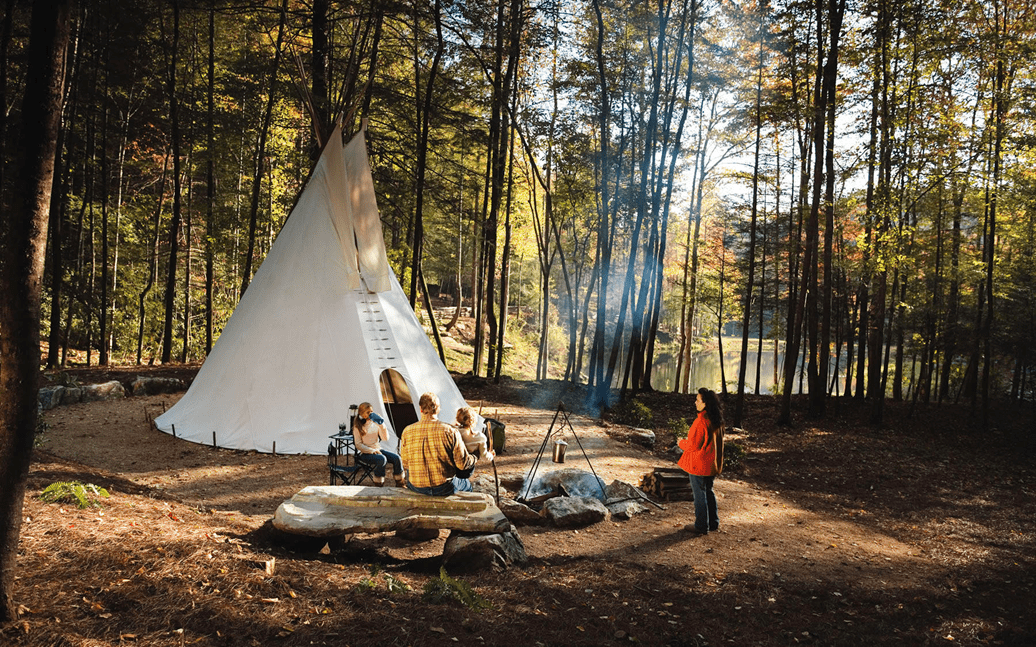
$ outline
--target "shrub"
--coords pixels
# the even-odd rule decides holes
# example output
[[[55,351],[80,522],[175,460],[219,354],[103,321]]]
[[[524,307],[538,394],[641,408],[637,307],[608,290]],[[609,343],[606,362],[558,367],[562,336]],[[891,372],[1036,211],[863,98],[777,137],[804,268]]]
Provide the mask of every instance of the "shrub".
[[[638,399],[634,398],[620,403],[614,410],[614,418],[619,422],[634,427],[646,428],[651,426],[653,421],[653,415],[649,407]]]
[[[110,494],[104,489],[92,484],[83,484],[77,481],[66,482],[62,481],[53,483],[43,490],[39,496],[44,502],[53,503],[74,503],[78,508],[101,507],[95,499],[101,497],[107,498]]]
[[[671,420],[668,426],[669,429],[674,435],[678,439],[686,438],[690,425],[686,418],[682,417],[677,419]]]
[[[725,441],[723,446],[724,462],[723,470],[731,469],[735,469],[742,464],[746,455],[746,451],[740,443],[733,441]]]

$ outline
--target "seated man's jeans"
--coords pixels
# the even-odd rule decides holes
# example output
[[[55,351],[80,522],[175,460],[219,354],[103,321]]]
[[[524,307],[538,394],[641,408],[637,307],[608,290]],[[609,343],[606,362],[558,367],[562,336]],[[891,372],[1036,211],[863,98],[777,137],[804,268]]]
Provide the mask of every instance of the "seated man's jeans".
[[[386,474],[386,464],[391,462],[393,466],[393,472],[397,477],[403,473],[401,459],[399,455],[388,450],[382,449],[380,454],[370,454],[360,453],[356,454],[357,460],[374,468],[374,474],[376,478],[384,478]]]
[[[448,496],[458,492],[472,492],[472,487],[470,481],[466,479],[454,478],[438,486],[421,487],[415,486],[407,479],[406,484],[407,488],[417,493],[433,496]]]

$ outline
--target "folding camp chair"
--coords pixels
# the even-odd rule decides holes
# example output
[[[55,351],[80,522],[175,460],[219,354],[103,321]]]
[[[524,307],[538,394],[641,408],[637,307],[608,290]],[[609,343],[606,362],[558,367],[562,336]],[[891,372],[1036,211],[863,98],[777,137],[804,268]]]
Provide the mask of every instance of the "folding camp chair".
[[[328,465],[330,480],[332,487],[340,479],[343,485],[360,485],[365,478],[374,484],[373,472],[374,468],[370,465],[356,460],[356,450],[350,425],[340,425],[339,433],[329,437],[335,442],[328,444]]]

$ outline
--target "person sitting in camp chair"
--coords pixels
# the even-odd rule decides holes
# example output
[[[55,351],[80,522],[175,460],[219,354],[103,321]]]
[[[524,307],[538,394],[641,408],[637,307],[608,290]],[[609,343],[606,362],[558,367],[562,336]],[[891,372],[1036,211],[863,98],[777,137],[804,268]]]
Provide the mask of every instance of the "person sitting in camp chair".
[[[370,403],[364,402],[359,405],[356,416],[353,421],[352,431],[355,445],[357,451],[356,460],[371,466],[374,470],[374,483],[380,487],[384,485],[387,463],[392,462],[394,478],[398,487],[404,487],[404,472],[401,459],[399,455],[382,447],[380,443],[388,440],[388,432],[383,423],[385,421],[373,411]]]
[[[420,398],[421,420],[407,427],[402,434],[401,453],[406,470],[406,485],[411,491],[436,496],[448,496],[457,491],[471,491],[471,484],[467,479],[457,478],[458,472],[472,469],[479,458],[468,451],[459,430],[437,419],[440,406],[439,398],[433,393],[425,393]],[[493,459],[493,452],[488,450],[484,456],[488,461]]]
[[[473,428],[476,418],[475,410],[470,407],[461,407],[456,414],[456,426],[463,440],[468,453],[473,454],[479,458],[485,457],[489,450],[487,436]],[[466,479],[470,478],[473,469],[458,470],[457,478]]]

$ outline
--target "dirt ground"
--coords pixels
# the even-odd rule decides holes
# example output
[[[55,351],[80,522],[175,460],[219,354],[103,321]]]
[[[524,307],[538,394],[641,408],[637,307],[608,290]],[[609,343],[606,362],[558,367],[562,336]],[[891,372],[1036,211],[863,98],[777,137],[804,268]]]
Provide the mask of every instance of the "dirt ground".
[[[326,456],[271,456],[192,444],[156,431],[148,421],[178,399],[174,394],[68,406],[49,411],[26,494],[16,595],[22,607],[21,621],[0,633],[10,645],[443,645],[461,642],[490,645],[677,645],[1036,644],[1036,483],[1032,409],[996,408],[989,432],[981,432],[968,407],[889,404],[884,427],[868,427],[863,404],[838,402],[826,419],[777,428],[773,399],[752,396],[743,430],[730,430],[727,438],[746,449],[746,459],[717,480],[721,531],[697,538],[681,530],[694,517],[691,501],[668,501],[628,521],[607,521],[576,530],[531,525],[518,528],[531,562],[503,571],[460,575],[488,608],[427,601],[421,591],[440,576],[439,559],[446,536],[416,544],[388,535],[358,535],[320,552],[296,552],[272,542],[265,525],[279,504],[306,485],[327,483]],[[568,458],[562,467],[545,460],[540,469],[591,468],[604,479],[636,483],[653,468],[673,465],[671,420],[694,415],[691,398],[657,393],[641,397],[653,413],[658,442],[653,451],[615,439],[621,426],[593,415],[572,413]],[[532,465],[561,400],[578,411],[582,397],[555,384],[506,381],[501,386],[461,377],[459,384],[469,402],[506,424],[506,450],[496,461],[502,497]],[[95,509],[41,502],[38,493],[54,481],[93,483],[111,492]],[[493,470],[479,466],[476,488],[496,494]],[[93,373],[88,381],[128,376]]]

